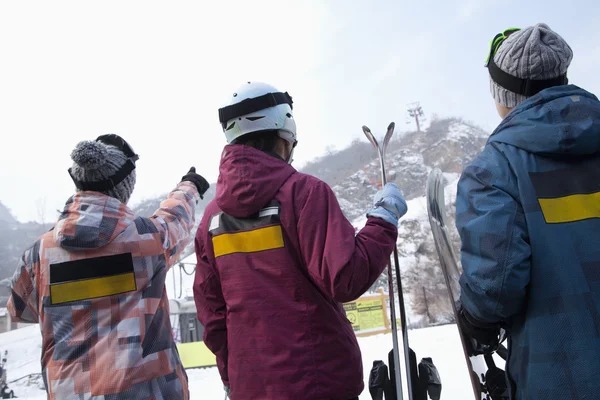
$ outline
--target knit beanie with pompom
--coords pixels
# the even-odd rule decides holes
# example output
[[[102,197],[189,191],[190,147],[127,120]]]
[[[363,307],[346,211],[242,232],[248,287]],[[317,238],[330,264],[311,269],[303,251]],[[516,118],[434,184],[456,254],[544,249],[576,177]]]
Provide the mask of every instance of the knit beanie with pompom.
[[[71,154],[71,158],[74,162],[71,168],[70,173],[75,180],[82,182],[97,182],[105,180],[114,176],[128,160],[128,157],[117,147],[98,141],[91,141],[88,140],[79,142]],[[102,192],[101,193],[117,199],[125,204],[129,201],[136,181],[136,172],[134,168],[125,179],[112,188]]]

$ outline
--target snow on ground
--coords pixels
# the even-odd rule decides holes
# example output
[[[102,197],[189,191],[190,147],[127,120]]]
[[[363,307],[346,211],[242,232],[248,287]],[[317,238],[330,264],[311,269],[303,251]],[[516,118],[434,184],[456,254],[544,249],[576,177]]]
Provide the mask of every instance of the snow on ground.
[[[407,212],[400,220],[397,243],[401,273],[403,275],[413,268],[417,263],[416,253],[421,241],[413,239],[415,234],[420,233],[427,236],[431,235],[427,207],[427,200],[426,196],[421,196],[407,201]],[[456,186],[458,178],[457,174],[445,174],[445,176],[451,183],[445,187],[445,196],[446,204],[449,204],[456,196]],[[413,324],[417,323],[424,317],[415,314],[411,306],[405,308],[409,328]],[[357,231],[363,228],[367,221],[366,215],[361,215],[351,222]],[[411,296],[409,292],[404,292],[404,299],[406,304],[410,305],[412,300]],[[394,296],[397,306],[397,310],[399,310],[398,296]],[[388,293],[387,287],[383,289]]]
[[[4,351],[8,351],[6,367],[8,382],[30,374],[40,373],[41,340],[41,335],[39,329],[39,325],[35,324],[16,330],[0,334],[0,352],[4,355]],[[43,382],[41,387],[34,382],[29,382],[27,378],[8,385],[12,389],[19,398],[40,399],[45,399],[45,391],[43,391]]]
[[[458,140],[473,137],[478,137],[487,138],[490,134],[480,129],[465,123],[456,121],[450,125],[448,133],[448,138]]]
[[[407,201],[407,212],[401,219],[401,221],[405,221],[415,219],[421,219],[425,220],[427,218],[427,204],[425,196],[421,196]],[[363,228],[367,221],[366,212],[365,210],[365,215],[361,215],[352,221],[352,225],[359,230]]]
[[[438,368],[442,381],[442,399],[465,399],[471,396],[469,379],[457,330],[454,324],[439,327],[419,329],[409,331],[410,346],[416,353],[418,362],[422,357],[431,357]],[[0,334],[0,351],[8,350],[7,374],[9,382],[26,375],[40,372],[40,355],[41,339],[38,324],[17,330]],[[213,368],[188,370],[189,384],[192,400],[223,400],[224,393],[217,369]],[[358,339],[363,355],[365,388],[359,400],[366,400],[371,398],[367,388],[370,369],[374,360],[383,360],[387,363],[387,354],[392,347],[391,333]],[[26,379],[8,385],[19,398],[34,400],[46,399],[45,391],[34,384],[28,386]]]

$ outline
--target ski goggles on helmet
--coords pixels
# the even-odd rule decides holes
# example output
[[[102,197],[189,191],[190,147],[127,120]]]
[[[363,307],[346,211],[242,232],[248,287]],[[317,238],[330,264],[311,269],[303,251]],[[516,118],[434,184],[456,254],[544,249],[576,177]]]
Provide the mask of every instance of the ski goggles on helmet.
[[[101,142],[107,145],[112,145],[125,154],[127,160],[124,165],[111,176],[101,181],[80,181],[73,176],[71,168],[67,169],[78,190],[103,192],[112,189],[124,180],[136,167],[135,163],[139,158],[130,145],[121,137],[115,134],[106,134],[98,137],[96,141]]]
[[[523,79],[511,75],[500,69],[494,61],[494,57],[502,43],[511,35],[516,32],[522,30],[519,28],[509,28],[498,34],[491,40],[489,54],[486,60],[485,66],[488,70],[493,81],[500,86],[508,91],[530,97],[545,89],[555,86],[566,85],[568,81],[566,74],[560,76],[556,78],[543,80]]]
[[[246,99],[239,103],[233,104],[219,109],[219,120],[224,130],[226,129],[226,124],[229,120],[253,113],[254,112],[282,104],[288,104],[292,110],[293,108],[293,101],[291,96],[286,92],[277,92],[273,93],[268,93],[258,97]]]

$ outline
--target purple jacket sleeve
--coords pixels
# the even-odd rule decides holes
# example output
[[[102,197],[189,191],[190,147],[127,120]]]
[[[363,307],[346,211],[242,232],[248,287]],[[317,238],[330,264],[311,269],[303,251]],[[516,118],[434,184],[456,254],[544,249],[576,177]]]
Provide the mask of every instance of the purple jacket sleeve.
[[[355,229],[342,213],[334,193],[326,183],[318,181],[309,189],[305,200],[300,207],[297,227],[301,251],[311,277],[323,292],[340,302],[352,301],[364,294],[380,275],[390,261],[390,256],[396,243],[397,227],[377,218],[369,218],[364,228],[355,236]]]
[[[206,255],[206,251],[201,236],[201,231],[199,228],[195,241],[195,250],[197,257],[197,264],[193,289],[198,319],[205,328],[203,338],[206,345],[215,355],[219,372],[224,385],[229,387],[228,370],[227,366],[228,358],[227,328],[226,326],[226,305],[224,300],[220,281]]]

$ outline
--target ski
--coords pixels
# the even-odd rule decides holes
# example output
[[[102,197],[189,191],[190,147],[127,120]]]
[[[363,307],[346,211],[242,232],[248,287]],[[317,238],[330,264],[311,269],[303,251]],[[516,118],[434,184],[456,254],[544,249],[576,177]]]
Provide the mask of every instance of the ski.
[[[452,248],[450,236],[446,222],[446,216],[443,177],[442,171],[436,168],[429,175],[427,185],[427,199],[429,219],[438,255],[448,290],[464,353],[466,364],[468,368],[475,400],[498,400],[507,399],[506,384],[503,371],[495,366],[492,356],[493,351],[489,349],[480,349],[470,338],[466,337],[458,326],[459,320],[456,305],[460,298],[459,274],[457,259]],[[506,348],[501,345],[495,352],[502,358],[506,360]]]
[[[400,375],[400,359],[394,294],[394,287],[391,263],[388,263],[387,268],[389,292],[391,321],[393,345],[393,351],[394,365],[389,366],[393,371],[392,383],[395,385],[396,396],[398,400],[403,400],[402,381]],[[413,400],[413,395],[412,382],[413,384],[412,370],[409,358],[410,351],[408,341],[408,331],[406,321],[406,315],[402,287],[397,246],[394,246],[394,259],[398,293],[403,342],[405,367],[407,378],[407,383],[408,399]],[[382,181],[382,188],[387,182],[387,178],[385,162],[386,151],[394,132],[395,127],[395,123],[391,122],[388,127],[382,145],[380,145],[375,137],[367,126],[362,127],[363,132],[367,138],[375,148],[378,154],[380,165]]]

